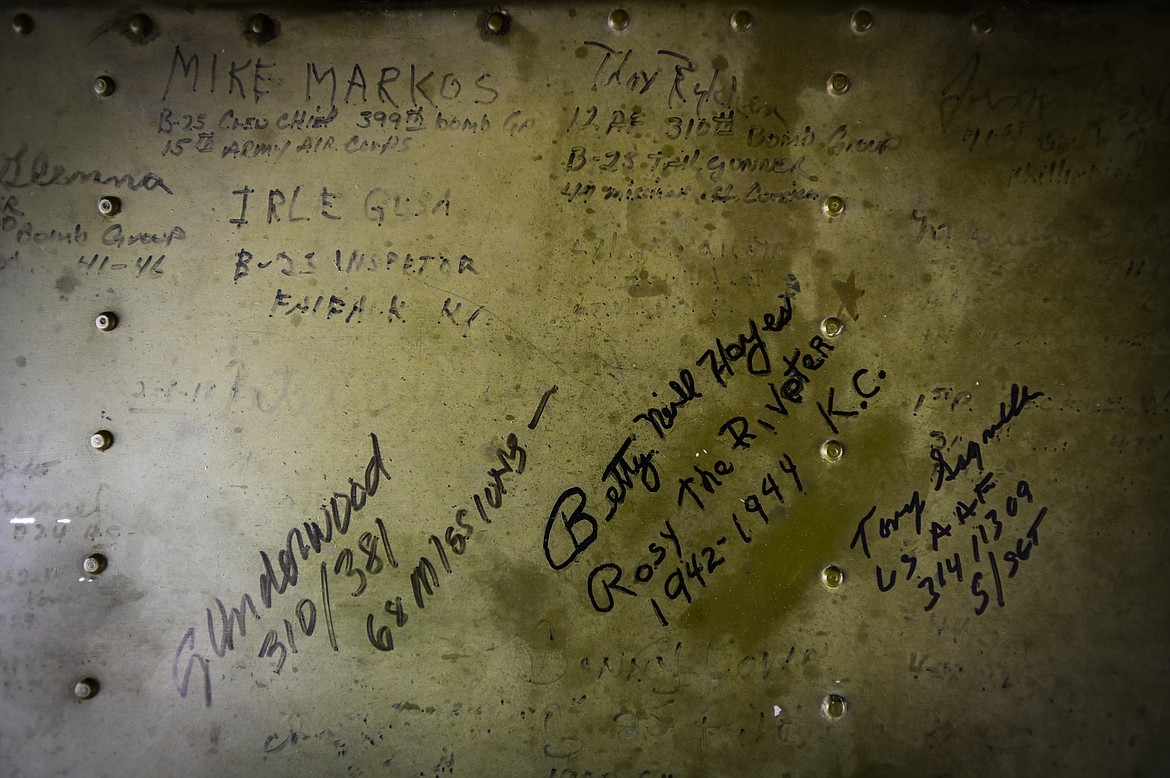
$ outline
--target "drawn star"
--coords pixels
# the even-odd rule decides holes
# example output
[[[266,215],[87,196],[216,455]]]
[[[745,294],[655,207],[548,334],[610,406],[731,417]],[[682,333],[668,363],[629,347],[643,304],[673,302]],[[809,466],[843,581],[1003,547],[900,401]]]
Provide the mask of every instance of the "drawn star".
[[[841,301],[842,307],[854,321],[860,317],[857,308],[857,302],[864,294],[864,289],[858,289],[855,283],[855,272],[851,271],[846,281],[832,280],[832,287]]]

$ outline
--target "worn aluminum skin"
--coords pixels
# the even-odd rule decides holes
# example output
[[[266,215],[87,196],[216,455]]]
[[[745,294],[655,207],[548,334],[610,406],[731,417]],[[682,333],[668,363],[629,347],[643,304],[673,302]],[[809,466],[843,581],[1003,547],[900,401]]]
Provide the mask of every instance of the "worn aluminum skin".
[[[1149,3],[1006,5],[601,3],[5,4],[0,74],[0,774],[10,775],[723,776],[1165,775],[1170,769],[1168,694],[1167,286],[1170,86],[1166,7]]]

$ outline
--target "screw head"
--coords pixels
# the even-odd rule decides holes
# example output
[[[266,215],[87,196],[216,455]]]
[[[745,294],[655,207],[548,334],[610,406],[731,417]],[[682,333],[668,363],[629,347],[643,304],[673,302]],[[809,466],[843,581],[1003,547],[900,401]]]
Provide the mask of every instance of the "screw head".
[[[153,24],[149,16],[139,13],[130,17],[127,24],[127,28],[132,34],[141,38],[149,35],[153,28]]]
[[[971,22],[971,28],[974,33],[980,35],[985,35],[990,33],[994,26],[991,16],[984,13],[975,15]]]
[[[837,565],[828,565],[821,571],[821,580],[824,586],[829,589],[836,589],[842,584],[844,576],[842,571]]]
[[[93,698],[98,693],[99,685],[95,679],[89,678],[84,678],[76,683],[74,689],[74,696],[80,700],[85,700]]]
[[[821,455],[824,460],[831,464],[839,462],[843,456],[844,450],[843,444],[839,441],[834,439],[830,439],[822,443],[820,450]]]
[[[824,715],[829,718],[835,720],[842,718],[847,713],[848,707],[848,703],[845,698],[837,694],[828,694],[822,702],[821,708]]]
[[[106,450],[112,446],[113,440],[112,433],[106,430],[100,430],[91,435],[90,442],[91,447],[98,451],[102,451]]]
[[[746,10],[738,10],[730,17],[730,25],[733,31],[742,33],[750,29],[754,24],[754,18],[750,12]]]
[[[112,95],[116,88],[114,80],[111,77],[103,75],[94,79],[92,86],[94,93],[100,97],[108,97]]]
[[[493,11],[487,17],[484,24],[486,32],[491,35],[502,35],[506,34],[510,25],[510,17],[505,11]]]
[[[121,202],[119,198],[111,196],[106,196],[99,199],[97,203],[97,211],[103,216],[113,216],[120,212],[121,208]]]
[[[839,196],[834,195],[826,198],[823,208],[824,213],[831,218],[840,216],[845,211],[845,201]]]
[[[608,15],[607,24],[610,29],[615,32],[619,32],[627,29],[631,20],[630,15],[625,9],[615,9]]]
[[[873,17],[872,13],[865,9],[860,9],[853,14],[851,21],[851,26],[853,31],[860,34],[868,31],[873,26]]]
[[[12,28],[15,33],[22,35],[27,35],[32,32],[34,25],[32,17],[25,13],[17,13],[12,20]]]
[[[103,312],[96,317],[94,322],[96,327],[99,331],[106,332],[114,330],[117,325],[117,316],[112,312]]]
[[[84,558],[82,567],[84,572],[89,575],[97,575],[103,572],[107,565],[107,561],[103,554],[93,554]]]
[[[820,328],[823,335],[827,337],[834,338],[838,336],[843,332],[844,324],[838,317],[827,317],[821,323]]]
[[[256,14],[249,18],[246,34],[261,42],[269,42],[277,36],[277,28],[275,20],[271,17],[265,14]]]
[[[828,80],[827,84],[828,90],[831,94],[838,95],[846,94],[850,87],[850,79],[846,74],[838,72],[832,74]]]

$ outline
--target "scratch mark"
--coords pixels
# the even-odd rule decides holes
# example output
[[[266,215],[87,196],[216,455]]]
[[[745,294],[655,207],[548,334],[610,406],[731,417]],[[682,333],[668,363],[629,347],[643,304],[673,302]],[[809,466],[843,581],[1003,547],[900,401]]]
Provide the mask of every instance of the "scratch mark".
[[[527,427],[531,430],[535,430],[545,409],[547,403],[550,397],[558,391],[558,386],[554,385],[544,393],[540,401],[533,417]]]

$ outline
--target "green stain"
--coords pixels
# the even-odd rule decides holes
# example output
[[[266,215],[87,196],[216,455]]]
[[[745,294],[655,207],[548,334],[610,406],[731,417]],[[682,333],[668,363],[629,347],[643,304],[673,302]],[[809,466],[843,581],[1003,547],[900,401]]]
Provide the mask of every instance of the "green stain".
[[[912,491],[926,482],[926,474],[912,479],[902,457],[909,429],[876,407],[845,423],[838,438],[844,443],[844,457],[836,464],[825,463],[817,453],[820,442],[810,430],[799,453],[791,452],[806,493],[796,493],[791,479],[777,470],[772,471],[785,495],[786,516],[767,508],[770,522],[766,526],[757,514],[742,510],[742,505],[724,504],[724,514],[734,511],[753,541],[744,545],[734,533],[734,525],[727,518],[728,540],[720,549],[726,554],[727,564],[716,571],[706,589],[699,589],[693,604],[673,623],[690,632],[727,634],[748,651],[767,647],[775,633],[786,626],[789,616],[811,598],[829,599],[831,594],[820,582],[821,569],[834,563],[847,572],[840,593],[863,583],[863,569],[851,574],[852,564],[862,559],[859,552],[848,549],[858,522],[875,503],[882,509],[900,506]]]

